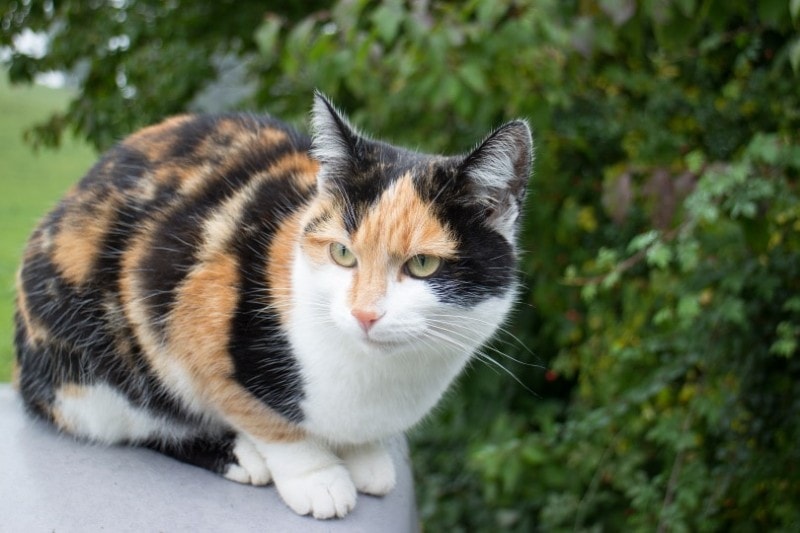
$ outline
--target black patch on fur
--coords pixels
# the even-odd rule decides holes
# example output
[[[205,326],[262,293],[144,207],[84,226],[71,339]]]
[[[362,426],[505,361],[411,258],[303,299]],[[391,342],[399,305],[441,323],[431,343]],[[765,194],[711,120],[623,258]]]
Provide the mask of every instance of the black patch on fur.
[[[458,174],[458,157],[437,166],[422,182],[416,184],[420,196],[431,204],[441,223],[450,228],[459,244],[456,259],[445,262],[437,274],[427,280],[434,290],[440,301],[464,307],[471,307],[490,297],[503,295],[515,282],[516,253],[512,244],[503,236],[488,225],[486,208],[471,197],[472,193],[467,178]]]
[[[222,474],[226,473],[230,465],[238,465],[238,461],[234,453],[236,434],[230,431],[218,436],[207,435],[178,442],[149,441],[141,444],[142,447],[149,448],[185,463],[200,467],[215,473]]]
[[[78,186],[81,191],[93,191],[99,189],[107,189],[110,185],[121,191],[126,191],[136,186],[141,178],[151,167],[151,163],[145,155],[139,151],[123,144],[118,144],[110,150],[94,165],[80,182]]]
[[[280,222],[278,214],[292,212],[310,199],[310,193],[300,193],[287,177],[266,181],[258,189],[254,197],[244,208],[240,226],[241,230],[232,244],[232,249],[238,260],[240,272],[240,287],[238,304],[232,323],[229,350],[233,358],[235,369],[235,377],[248,391],[289,420],[295,422],[302,422],[303,415],[299,405],[303,395],[300,371],[275,311],[270,309],[269,284],[266,268],[268,259],[269,245]]]
[[[29,258],[22,270],[22,283],[27,299],[27,307],[32,318],[46,327],[50,335],[61,344],[91,345],[97,342],[100,334],[97,327],[102,317],[102,313],[95,302],[81,290],[68,283],[61,277],[56,268],[47,256],[38,254]],[[73,377],[79,377],[78,373]]]
[[[220,117],[213,115],[198,115],[189,120],[177,125],[174,131],[170,132],[168,139],[172,142],[168,154],[164,159],[187,159],[193,162],[195,161],[195,154],[197,147],[216,131]]]
[[[50,379],[51,367],[55,362],[46,355],[41,347],[34,345],[27,336],[21,315],[17,310],[14,317],[15,328],[14,343],[16,351],[17,363],[20,369],[19,380],[20,391],[27,411],[36,416],[52,422],[51,414],[49,408],[53,403],[55,396],[52,379]]]

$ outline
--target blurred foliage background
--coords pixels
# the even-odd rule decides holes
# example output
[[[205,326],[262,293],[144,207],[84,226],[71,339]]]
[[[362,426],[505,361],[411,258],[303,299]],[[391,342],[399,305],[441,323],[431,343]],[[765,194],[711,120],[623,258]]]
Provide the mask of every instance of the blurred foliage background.
[[[49,35],[49,47],[41,54],[9,53],[6,58],[10,80],[28,84],[47,71],[66,71],[79,88],[66,109],[31,127],[25,135],[34,146],[56,146],[72,131],[102,149],[139,127],[180,111],[240,108],[268,111],[304,126],[314,87],[328,93],[365,129],[380,137],[429,151],[465,151],[489,128],[516,116],[528,117],[534,129],[537,157],[525,223],[521,272],[525,285],[514,320],[487,352],[509,372],[476,364],[431,418],[411,434],[420,515],[428,531],[800,531],[800,269],[800,0],[572,0],[462,1],[406,0],[315,2],[136,0],[53,1],[17,0],[2,13],[0,44],[10,46],[26,28]]]

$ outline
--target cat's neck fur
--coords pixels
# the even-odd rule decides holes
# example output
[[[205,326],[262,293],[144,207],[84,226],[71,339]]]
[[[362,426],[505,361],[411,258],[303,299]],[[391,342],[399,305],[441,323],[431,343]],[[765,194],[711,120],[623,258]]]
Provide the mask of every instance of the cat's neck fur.
[[[308,385],[303,407],[306,418],[304,425],[311,433],[337,444],[352,444],[383,439],[402,431],[419,421],[439,400],[449,384],[468,362],[475,348],[483,344],[495,331],[495,318],[504,317],[512,302],[514,291],[510,291],[502,298],[488,300],[472,308],[459,310],[460,320],[470,326],[460,331],[457,342],[431,339],[424,342],[394,346],[370,345],[342,332],[330,318],[327,310],[315,302],[314,287],[321,281],[297,245],[294,255],[292,269],[292,306],[289,314],[288,337],[301,364],[303,377]]]

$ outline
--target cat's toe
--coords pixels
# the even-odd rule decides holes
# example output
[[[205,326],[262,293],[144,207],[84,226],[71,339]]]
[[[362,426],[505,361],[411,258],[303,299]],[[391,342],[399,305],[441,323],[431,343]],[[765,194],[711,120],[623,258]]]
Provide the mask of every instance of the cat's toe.
[[[354,508],[357,496],[355,487],[346,469],[341,465],[336,464],[310,473],[282,479],[275,480],[278,491],[285,502],[292,510],[301,515],[311,514],[315,519],[326,519],[345,516]]]
[[[224,473],[222,475],[227,479],[238,483],[245,484],[251,484],[251,478],[249,472],[244,468],[239,465],[234,463],[231,463],[227,465]]]
[[[236,442],[234,446],[233,453],[236,458],[237,462],[229,464],[227,469],[223,475],[228,479],[244,484],[261,485],[267,485],[271,480],[271,475],[264,458],[250,439],[243,435],[239,434],[236,438]]]
[[[358,491],[367,494],[378,496],[382,496],[390,492],[396,484],[396,474],[394,464],[391,456],[386,448],[380,445],[373,445],[347,451],[342,454],[347,468]]]

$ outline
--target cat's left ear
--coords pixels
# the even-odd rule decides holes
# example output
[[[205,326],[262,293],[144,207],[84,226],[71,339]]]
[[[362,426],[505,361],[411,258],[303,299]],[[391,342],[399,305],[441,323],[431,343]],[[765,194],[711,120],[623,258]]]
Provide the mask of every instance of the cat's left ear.
[[[318,183],[321,187],[327,178],[334,176],[347,176],[348,173],[352,173],[359,158],[359,152],[362,142],[361,137],[343,114],[339,112],[331,101],[324,95],[318,91],[314,94],[314,102],[311,115],[312,143],[310,153],[313,158],[320,162],[322,166],[318,178]]]
[[[531,132],[527,123],[522,120],[515,120],[502,126],[490,134],[478,147],[465,157],[460,167],[461,173],[469,179],[474,200],[485,206],[488,223],[509,238],[514,238],[517,221],[530,177],[533,158],[533,145]]]

